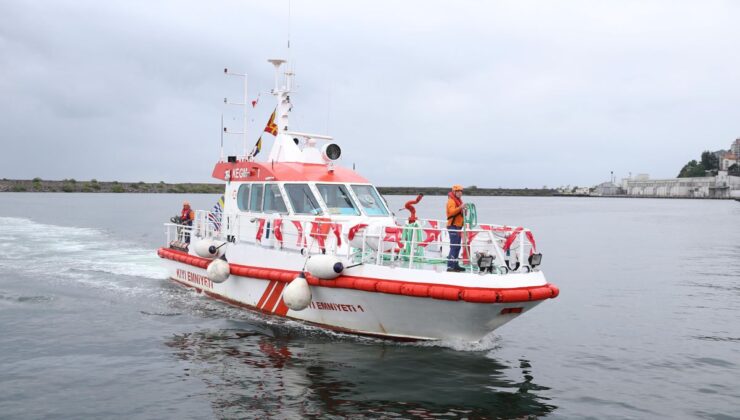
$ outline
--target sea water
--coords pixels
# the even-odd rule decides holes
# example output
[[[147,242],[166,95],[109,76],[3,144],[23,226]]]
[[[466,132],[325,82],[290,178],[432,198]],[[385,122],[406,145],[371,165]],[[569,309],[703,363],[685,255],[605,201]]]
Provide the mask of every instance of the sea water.
[[[543,257],[542,268],[549,281],[559,286],[562,293],[476,343],[454,342],[403,344],[339,334],[226,306],[168,281],[155,250],[164,243],[163,223],[179,212],[182,200],[188,198],[196,208],[211,209],[217,195],[75,194],[0,193],[0,418],[342,418],[522,418],[544,416],[551,418],[740,418],[740,203],[730,201],[570,198],[463,197],[477,205],[479,221],[531,228]],[[425,197],[418,207],[421,217],[443,218],[444,197]],[[397,212],[409,197],[388,197],[390,207]]]

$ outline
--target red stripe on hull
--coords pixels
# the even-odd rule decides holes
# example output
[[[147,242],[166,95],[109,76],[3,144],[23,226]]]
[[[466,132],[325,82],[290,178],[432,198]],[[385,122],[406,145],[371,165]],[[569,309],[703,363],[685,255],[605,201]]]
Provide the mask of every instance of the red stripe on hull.
[[[272,313],[275,307],[278,300],[281,296],[283,290],[287,283],[278,283],[271,294],[270,297],[262,308],[268,312]]]
[[[275,281],[270,281],[267,286],[256,306],[261,309],[271,292],[275,287],[278,283]]]
[[[289,309],[285,304],[284,299],[283,301],[282,296],[279,300],[278,305],[275,310],[274,313],[281,316],[285,316],[287,313]]]

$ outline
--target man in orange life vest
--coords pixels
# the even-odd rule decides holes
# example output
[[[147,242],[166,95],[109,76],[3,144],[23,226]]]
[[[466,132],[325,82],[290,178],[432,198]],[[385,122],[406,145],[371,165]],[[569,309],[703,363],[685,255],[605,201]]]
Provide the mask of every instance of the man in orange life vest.
[[[461,231],[464,222],[463,211],[464,205],[461,198],[463,191],[463,186],[456,184],[448,194],[448,200],[446,205],[447,227],[450,239],[450,250],[447,259],[447,271],[458,272],[465,270],[459,264],[459,258],[461,239]]]
[[[187,201],[183,201],[183,207],[181,213],[180,220],[182,225],[188,226],[192,226],[195,216],[194,211],[190,207],[190,203]],[[184,234],[184,238],[186,243],[190,243],[190,234],[186,231]]]

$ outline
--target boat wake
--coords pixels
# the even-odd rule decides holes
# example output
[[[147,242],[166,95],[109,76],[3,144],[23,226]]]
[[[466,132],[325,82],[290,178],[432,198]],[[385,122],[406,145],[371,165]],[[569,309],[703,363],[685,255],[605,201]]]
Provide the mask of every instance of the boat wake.
[[[0,217],[0,271],[39,278],[49,278],[64,282],[74,281],[87,285],[132,291],[136,290],[141,278],[152,279],[164,279],[167,275],[153,250],[135,246],[129,243],[113,238],[102,230],[80,227],[70,227],[38,223],[28,219],[11,217]]]
[[[159,294],[164,296],[170,310],[160,311],[142,311],[142,315],[170,317],[186,313],[205,318],[224,318],[237,323],[245,323],[257,328],[270,335],[295,335],[296,331],[306,337],[325,337],[334,340],[344,340],[372,345],[382,344],[389,345],[450,348],[457,351],[476,352],[494,349],[499,345],[497,337],[493,333],[474,343],[451,340],[403,343],[331,331],[297,321],[267,316],[213,301],[192,290],[182,289],[176,286],[162,288],[161,284],[141,281],[151,279],[162,280],[167,278],[167,273],[153,249],[143,248],[111,237],[104,231],[92,228],[71,227],[39,223],[25,218],[0,217],[0,271],[61,282],[106,289],[132,295]],[[1,295],[0,300],[21,302],[27,299]],[[194,294],[203,298],[194,300]]]
[[[492,332],[475,342],[471,342],[463,340],[447,339],[435,341],[430,341],[418,342],[411,344],[422,347],[439,347],[448,348],[456,351],[465,352],[486,352],[495,350],[501,347],[500,336]]]

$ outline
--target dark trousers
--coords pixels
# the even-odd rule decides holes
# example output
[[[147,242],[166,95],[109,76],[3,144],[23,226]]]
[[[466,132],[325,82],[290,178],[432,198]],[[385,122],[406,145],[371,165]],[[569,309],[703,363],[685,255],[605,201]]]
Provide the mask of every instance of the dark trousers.
[[[184,232],[183,234],[185,243],[190,243],[190,230],[188,229],[184,229],[183,228]],[[187,220],[182,223],[183,225],[188,227],[192,227],[192,220]]]
[[[458,260],[460,251],[461,237],[461,227],[451,225],[447,227],[448,231],[450,240],[450,249],[449,254],[447,258],[447,264],[448,268],[452,268],[459,267],[459,262]]]

